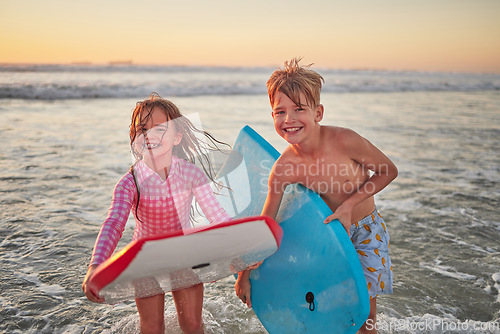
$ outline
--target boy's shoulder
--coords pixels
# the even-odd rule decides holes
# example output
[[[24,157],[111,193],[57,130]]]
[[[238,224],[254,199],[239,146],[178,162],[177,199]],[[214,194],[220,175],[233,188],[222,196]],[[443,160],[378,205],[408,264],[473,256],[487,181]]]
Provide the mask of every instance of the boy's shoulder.
[[[358,140],[361,136],[359,134],[350,128],[334,126],[321,126],[323,140],[329,142],[333,141],[337,144],[345,144],[350,142],[354,140]]]
[[[342,127],[328,126],[322,126],[322,142],[327,152],[336,151],[338,154],[342,152],[350,156],[352,152],[357,150],[360,146],[364,145],[366,139],[359,134],[355,131],[349,128]]]

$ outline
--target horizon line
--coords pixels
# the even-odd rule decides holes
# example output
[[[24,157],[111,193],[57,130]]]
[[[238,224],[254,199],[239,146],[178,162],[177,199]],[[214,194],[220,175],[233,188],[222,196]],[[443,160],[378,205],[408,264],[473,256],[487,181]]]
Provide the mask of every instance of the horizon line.
[[[273,68],[277,69],[283,65],[258,65],[254,66],[248,65],[225,65],[203,64],[187,64],[165,63],[137,63],[132,60],[113,60],[105,62],[79,61],[63,62],[6,62],[0,61],[0,66],[74,66],[92,66],[135,67],[179,67],[194,68],[198,67],[235,69],[240,68],[245,68],[252,69],[259,68],[264,69]],[[500,70],[492,72],[493,71],[486,72],[459,70],[439,70],[407,69],[397,69],[361,67],[330,67],[322,66],[316,68],[320,70],[347,71],[364,71],[387,72],[403,72],[426,73],[457,74],[497,75],[500,75]]]

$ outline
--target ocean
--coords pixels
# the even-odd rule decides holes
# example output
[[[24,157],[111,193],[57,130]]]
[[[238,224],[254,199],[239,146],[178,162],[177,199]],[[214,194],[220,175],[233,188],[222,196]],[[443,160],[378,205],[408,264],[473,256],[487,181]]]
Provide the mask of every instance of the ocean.
[[[136,102],[155,92],[177,104],[184,114],[198,114],[204,129],[231,145],[241,128],[248,124],[281,151],[286,144],[274,131],[265,84],[274,68],[247,68],[119,65],[4,65],[0,66],[0,136],[2,143],[0,155],[0,333],[137,333],[138,317],[133,300],[112,306],[92,304],[80,290],[98,230],[106,215],[114,185],[132,163],[128,139],[129,116]],[[391,255],[394,271],[394,295],[378,297],[378,328],[380,333],[500,333],[500,222],[499,215],[500,182],[500,75],[368,70],[333,70],[312,67],[326,78],[321,100],[326,109],[323,124],[349,127],[366,137],[389,156],[399,168],[399,177],[375,197],[391,235]],[[203,316],[207,333],[266,333],[254,313],[243,305],[234,292],[234,277],[206,285]],[[165,315],[168,333],[179,333],[172,297],[167,295]],[[130,223],[117,248],[123,247],[131,240],[133,227]]]

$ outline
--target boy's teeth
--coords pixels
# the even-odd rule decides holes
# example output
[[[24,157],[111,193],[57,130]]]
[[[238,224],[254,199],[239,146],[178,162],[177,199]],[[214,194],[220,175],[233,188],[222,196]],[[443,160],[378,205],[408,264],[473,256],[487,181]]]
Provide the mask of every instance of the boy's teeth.
[[[298,127],[294,127],[296,128],[291,128],[283,129],[287,132],[292,132],[297,131],[301,128]]]

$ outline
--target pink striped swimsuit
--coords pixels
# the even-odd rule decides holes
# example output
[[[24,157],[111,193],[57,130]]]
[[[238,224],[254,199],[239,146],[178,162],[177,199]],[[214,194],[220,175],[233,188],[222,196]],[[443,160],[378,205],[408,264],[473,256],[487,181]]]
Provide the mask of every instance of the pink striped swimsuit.
[[[207,177],[198,167],[191,163],[173,156],[172,163],[168,176],[165,181],[155,172],[148,167],[143,161],[139,161],[134,168],[134,172],[140,192],[140,202],[136,213],[136,206],[138,195],[134,177],[130,171],[121,178],[115,187],[111,204],[107,217],[102,226],[96,241],[90,264],[100,264],[112,255],[123,232],[131,210],[134,214],[136,223],[132,240],[192,227],[190,223],[190,208],[194,197],[211,224],[230,220],[231,218],[220,205],[214,195]]]

